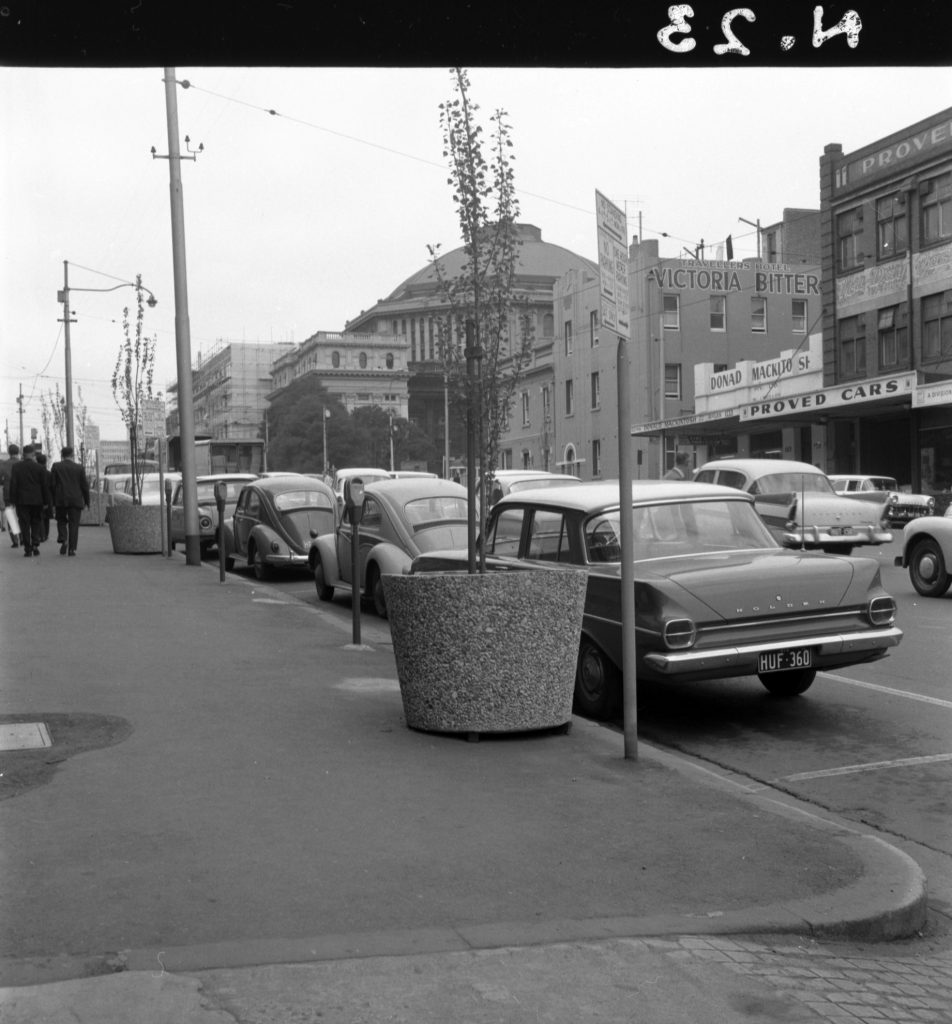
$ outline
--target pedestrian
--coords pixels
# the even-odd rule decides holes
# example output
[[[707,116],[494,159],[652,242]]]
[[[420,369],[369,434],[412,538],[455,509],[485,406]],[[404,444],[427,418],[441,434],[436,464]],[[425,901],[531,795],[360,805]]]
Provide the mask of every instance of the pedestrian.
[[[47,541],[50,533],[50,523],[55,514],[51,505],[44,507],[42,515],[41,526],[41,542]],[[45,453],[40,451],[35,451],[35,457],[37,462],[44,470],[47,476],[47,481],[52,494],[52,479],[50,471],[47,464],[47,457]]]
[[[687,452],[678,452],[675,457],[675,465],[664,474],[664,479],[669,480],[684,480],[688,479],[690,458]]]
[[[74,449],[70,446],[66,446],[61,449],[61,461],[54,464],[51,472],[52,480],[52,497],[56,512],[57,530],[57,539],[60,545],[59,551],[60,555],[76,556],[79,528],[83,509],[90,506],[90,489],[84,468],[74,461]]]
[[[4,528],[10,532],[12,547],[17,548],[20,542],[20,528],[15,508],[10,499],[9,487],[12,468],[19,460],[20,450],[18,444],[9,444],[8,449],[8,458],[0,462],[0,483],[2,483],[2,498],[0,498],[0,509],[2,509],[2,520]]]
[[[10,483],[10,498],[16,509],[21,531],[25,557],[40,556],[39,544],[41,539],[43,509],[53,502],[46,471],[36,462],[33,445],[24,445],[22,459],[12,467]]]

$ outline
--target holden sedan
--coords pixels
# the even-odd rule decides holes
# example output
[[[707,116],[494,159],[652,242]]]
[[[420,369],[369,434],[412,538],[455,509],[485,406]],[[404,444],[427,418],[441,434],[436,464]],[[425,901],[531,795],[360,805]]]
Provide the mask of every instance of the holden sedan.
[[[899,567],[908,568],[911,582],[915,590],[923,596],[942,597],[952,584],[952,505],[943,516],[920,517],[906,525],[903,531],[902,544],[902,554],[895,558],[894,564]]]
[[[757,514],[752,496],[736,489],[692,482],[634,481],[632,516],[634,555],[637,675],[654,680],[695,680],[756,675],[769,693],[787,698],[804,693],[819,671],[876,660],[901,641],[902,631],[895,625],[896,603],[882,586],[877,559],[788,550],[780,546]],[[590,717],[610,718],[620,709],[623,641],[621,615],[621,512],[616,481],[568,488],[519,492],[501,499],[491,510],[486,530],[488,569],[552,568],[567,564],[589,568],[582,634],[576,669],[575,710]],[[417,557],[412,572],[458,569],[465,565],[466,551],[443,551]]]
[[[754,496],[756,510],[782,546],[849,555],[855,546],[876,545],[890,542],[893,536],[885,526],[885,501],[878,503],[844,497],[836,493],[827,475],[811,464],[780,459],[728,458],[705,463],[695,474],[695,481],[735,487]]]
[[[359,553],[357,590],[360,596],[372,599],[376,613],[386,618],[386,604],[381,576],[407,573],[414,557],[437,548],[465,546],[467,542],[467,490],[457,483],[433,477],[377,480],[365,484],[363,514],[358,526]],[[329,602],[337,589],[353,592],[354,587],[352,561],[354,527],[344,515],[333,532],[313,537],[308,554],[308,563],[314,576],[318,599]]]
[[[908,493],[901,491],[895,478],[890,477],[858,474],[830,474],[829,479],[836,493],[844,496],[873,502],[885,506],[885,518],[890,525],[904,525],[908,522],[921,516],[934,515],[935,499],[930,495]]]
[[[336,498],[330,486],[315,477],[290,474],[255,480],[245,485],[240,492],[233,515],[234,561],[252,569],[259,580],[267,579],[276,568],[308,568],[308,550],[312,534],[333,530],[336,517]]]
[[[215,474],[196,477],[196,485],[200,552],[203,558],[211,548],[217,548],[220,542],[220,534],[218,520],[218,508],[215,496],[215,484],[222,480],[226,485],[223,525],[226,559],[226,568],[230,570],[233,566],[234,539],[232,518],[241,489],[244,485],[257,479],[254,473]],[[184,500],[184,484],[179,480],[173,493],[170,510],[170,546],[174,550],[176,543],[184,543],[186,534]]]

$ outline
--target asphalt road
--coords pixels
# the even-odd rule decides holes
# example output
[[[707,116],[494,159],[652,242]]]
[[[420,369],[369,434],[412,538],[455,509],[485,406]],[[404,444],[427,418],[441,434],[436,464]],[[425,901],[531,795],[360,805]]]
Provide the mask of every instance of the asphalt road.
[[[868,552],[880,562],[885,587],[897,600],[904,640],[885,660],[820,674],[811,689],[801,699],[773,699],[755,677],[699,683],[638,683],[638,735],[651,743],[697,757],[718,770],[743,776],[754,786],[769,785],[938,855],[940,864],[952,858],[952,825],[946,797],[952,788],[952,590],[941,599],[921,598],[913,589],[906,571],[892,565],[901,547],[898,539]],[[268,583],[291,597],[319,607],[343,630],[353,629],[350,595],[337,595],[331,603],[319,604],[312,578],[304,572],[282,576]],[[360,625],[363,632],[387,631],[387,624],[365,606]]]

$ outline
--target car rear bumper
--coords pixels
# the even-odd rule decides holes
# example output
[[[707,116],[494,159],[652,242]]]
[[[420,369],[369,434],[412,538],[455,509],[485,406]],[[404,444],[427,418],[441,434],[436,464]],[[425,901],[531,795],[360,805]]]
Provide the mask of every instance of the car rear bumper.
[[[899,644],[903,635],[898,626],[856,632],[816,636],[759,644],[701,650],[654,652],[645,655],[644,660],[649,667],[660,674],[675,677],[682,674],[701,675],[706,673],[745,674],[756,674],[759,654],[773,651],[812,648],[814,652],[814,667],[823,668],[825,662],[840,664],[854,655],[860,660]]]
[[[855,527],[846,532],[834,534],[829,527],[808,526],[804,528],[785,529],[783,533],[783,544],[787,547],[798,547],[802,544],[811,547],[834,545],[874,545],[892,542],[893,534],[886,530],[876,530],[871,527]]]
[[[278,568],[283,567],[300,567],[307,568],[309,563],[308,556],[291,553],[285,554],[278,554],[268,553],[264,559],[265,563]]]

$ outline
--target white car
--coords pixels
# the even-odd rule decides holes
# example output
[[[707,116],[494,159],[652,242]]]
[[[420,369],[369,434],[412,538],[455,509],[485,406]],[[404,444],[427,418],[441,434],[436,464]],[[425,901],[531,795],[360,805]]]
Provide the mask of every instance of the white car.
[[[695,481],[730,486],[754,495],[757,512],[780,543],[788,548],[818,549],[835,554],[849,554],[855,546],[877,545],[890,542],[894,537],[885,526],[885,501],[881,504],[844,497],[836,493],[827,475],[811,464],[780,459],[760,458],[727,458],[706,463],[696,472]]]
[[[908,569],[912,585],[921,596],[942,597],[952,584],[952,504],[943,516],[929,516],[917,518],[904,527],[902,539],[902,554],[895,557],[894,565]]]
[[[581,478],[569,474],[523,469],[511,469],[507,470],[498,470],[494,473],[489,502],[490,506],[508,494],[530,489],[577,485],[582,483]],[[477,502],[479,493],[479,484],[477,484]]]
[[[848,497],[884,504],[886,517],[890,525],[903,525],[921,516],[934,515],[935,499],[930,495],[906,493],[901,490],[895,478],[886,476],[854,474],[831,474],[829,478],[836,493]]]
[[[391,479],[390,472],[379,468],[352,468],[343,468],[336,471],[331,486],[335,493],[339,512],[343,509],[344,501],[344,484],[347,479],[359,477],[365,485],[372,482]]]

